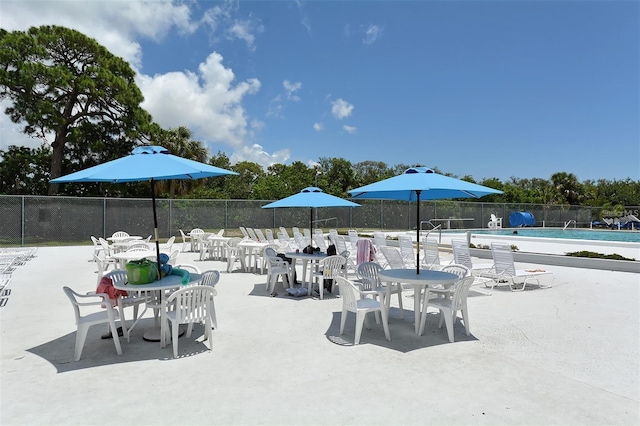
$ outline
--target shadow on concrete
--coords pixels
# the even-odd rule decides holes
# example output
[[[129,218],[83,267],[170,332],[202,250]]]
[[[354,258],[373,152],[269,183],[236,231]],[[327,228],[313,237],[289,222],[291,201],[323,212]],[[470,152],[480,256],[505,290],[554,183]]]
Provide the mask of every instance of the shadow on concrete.
[[[52,364],[59,373],[117,364],[153,360],[170,361],[174,359],[173,354],[172,343],[169,341],[165,348],[161,348],[159,342],[147,342],[142,337],[146,328],[154,327],[154,318],[143,318],[131,334],[129,344],[124,337],[120,337],[123,355],[117,355],[114,343],[111,338],[107,339],[101,339],[101,335],[107,331],[105,326],[94,326],[89,330],[79,362],[73,360],[76,335],[75,331],[27,350]],[[186,338],[183,334],[179,339],[178,350],[178,358],[184,358],[209,352],[209,342],[203,342],[204,330],[204,324],[195,324],[190,338]],[[213,333],[215,339],[215,329]]]
[[[452,344],[477,340],[473,335],[467,336],[460,318],[454,323],[454,343],[449,343],[446,327],[438,328],[439,312],[430,312],[427,316],[424,334],[419,337],[414,330],[414,312],[406,309],[404,311],[404,319],[400,317],[400,309],[391,307],[389,318],[389,325],[391,341],[386,341],[382,324],[376,324],[373,314],[369,318],[370,329],[363,328],[359,345],[371,344],[404,353],[445,344]],[[334,312],[331,324],[325,334],[328,340],[335,344],[343,346],[354,346],[355,328],[355,314],[349,313],[346,321],[344,334],[340,336],[340,328],[341,312]]]

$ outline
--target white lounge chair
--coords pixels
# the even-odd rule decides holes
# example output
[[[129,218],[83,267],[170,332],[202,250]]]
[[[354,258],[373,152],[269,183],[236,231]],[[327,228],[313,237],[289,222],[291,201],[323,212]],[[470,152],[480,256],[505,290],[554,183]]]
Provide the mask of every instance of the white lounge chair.
[[[551,287],[551,284],[542,284],[539,279],[544,276],[547,279],[553,280],[553,273],[542,269],[517,269],[516,270],[510,245],[505,243],[499,243],[493,242],[491,246],[492,255],[494,263],[491,269],[480,274],[481,277],[487,277],[492,278],[491,291],[500,282],[506,282],[512,291],[524,291],[527,284],[535,283],[541,288],[546,288]]]

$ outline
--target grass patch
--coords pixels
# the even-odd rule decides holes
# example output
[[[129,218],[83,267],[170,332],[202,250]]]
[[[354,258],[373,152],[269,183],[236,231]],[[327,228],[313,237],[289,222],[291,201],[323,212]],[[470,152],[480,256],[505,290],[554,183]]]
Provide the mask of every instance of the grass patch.
[[[635,261],[635,258],[627,258],[618,254],[605,254],[589,251],[579,251],[577,252],[566,253],[566,256],[576,257],[593,258],[601,259],[616,260]]]

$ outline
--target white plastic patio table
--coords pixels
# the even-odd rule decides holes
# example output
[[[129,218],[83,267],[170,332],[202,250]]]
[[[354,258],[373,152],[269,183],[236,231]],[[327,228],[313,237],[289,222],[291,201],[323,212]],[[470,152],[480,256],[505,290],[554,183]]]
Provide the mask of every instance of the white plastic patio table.
[[[317,269],[318,262],[327,256],[327,254],[318,252],[319,253],[309,254],[301,252],[289,252],[284,255],[290,258],[294,261],[292,266],[295,271],[295,266],[296,260],[300,259],[302,262],[303,271],[302,276],[302,287],[307,286],[306,276],[307,272],[307,266],[308,262],[315,262]],[[309,278],[308,291],[311,295],[312,285],[311,275]]]
[[[248,272],[252,268],[251,264],[255,265],[256,251],[261,249],[268,245],[268,242],[259,242],[251,240],[242,240],[237,245],[242,251],[241,257],[244,268],[243,269]],[[252,258],[254,259],[252,264]]]
[[[181,282],[183,276],[175,275],[168,275],[159,280],[146,284],[135,285],[121,282],[113,284],[116,289],[123,290],[129,292],[147,292],[158,291],[160,299],[161,322],[160,327],[155,327],[146,330],[142,338],[147,341],[160,341],[161,347],[165,347],[168,330],[166,330],[166,303],[164,291],[179,288],[183,286]],[[191,273],[190,280],[188,285],[192,285],[201,280],[201,274]]]
[[[443,285],[444,287],[451,286],[459,277],[454,274],[446,272],[424,269],[420,269],[418,275],[415,268],[409,269],[386,269],[379,271],[378,275],[381,281],[392,283],[405,283],[413,285],[414,291],[414,313],[415,333],[419,335],[419,326],[421,315],[421,306],[420,295],[423,287],[428,286]],[[386,298],[390,297],[389,291],[392,285],[387,285],[387,291]]]
[[[222,259],[224,256],[222,248],[224,244],[225,243],[231,240],[231,237],[229,237],[221,236],[215,233],[207,237],[207,240],[211,242],[215,246],[219,248],[220,255],[217,259]],[[201,255],[202,257],[202,252]]]

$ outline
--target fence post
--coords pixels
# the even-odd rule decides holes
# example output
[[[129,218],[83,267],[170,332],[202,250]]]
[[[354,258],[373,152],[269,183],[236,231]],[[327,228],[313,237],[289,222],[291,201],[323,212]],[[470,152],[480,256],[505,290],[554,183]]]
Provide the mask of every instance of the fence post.
[[[106,197],[103,197],[103,221],[102,219],[103,225],[103,229],[102,234],[106,239],[106,201],[107,201]]]
[[[22,196],[21,199],[21,246],[25,246],[25,196]]]

